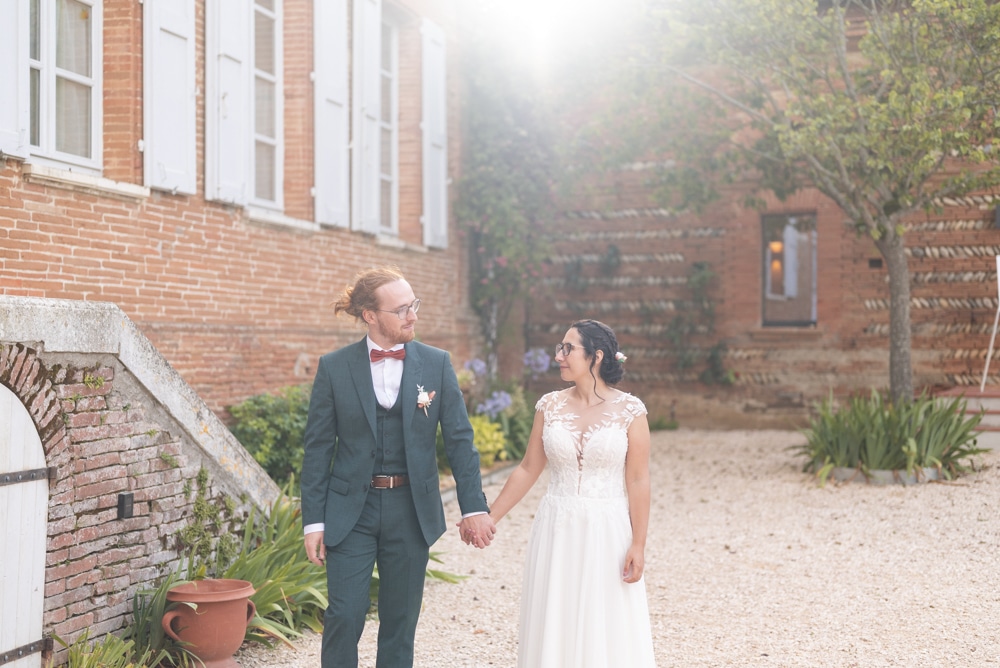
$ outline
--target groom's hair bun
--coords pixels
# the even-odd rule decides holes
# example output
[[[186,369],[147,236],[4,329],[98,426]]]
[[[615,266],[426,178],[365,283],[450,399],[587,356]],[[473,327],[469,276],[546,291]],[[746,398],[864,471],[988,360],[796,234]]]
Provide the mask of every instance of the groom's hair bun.
[[[373,268],[359,272],[355,277],[353,284],[346,286],[340,297],[333,305],[335,314],[346,313],[359,321],[363,319],[363,311],[368,310],[377,310],[379,306],[375,291],[384,285],[406,279],[398,268],[391,266]]]

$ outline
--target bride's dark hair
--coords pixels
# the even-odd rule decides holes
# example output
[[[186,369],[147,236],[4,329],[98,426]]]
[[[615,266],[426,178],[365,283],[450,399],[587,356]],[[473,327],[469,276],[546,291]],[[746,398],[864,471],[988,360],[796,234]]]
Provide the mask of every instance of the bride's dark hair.
[[[597,350],[603,351],[603,357],[598,372],[602,380],[611,387],[622,380],[624,373],[622,366],[615,358],[616,353],[619,352],[618,342],[614,331],[604,323],[590,319],[575,321],[571,327],[576,329],[580,336],[582,346],[587,356],[592,359],[590,368],[592,374],[596,360],[594,357]]]

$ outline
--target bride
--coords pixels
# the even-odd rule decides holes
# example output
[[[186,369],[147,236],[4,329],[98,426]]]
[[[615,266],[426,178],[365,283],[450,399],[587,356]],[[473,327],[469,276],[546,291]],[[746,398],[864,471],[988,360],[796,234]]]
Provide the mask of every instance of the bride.
[[[609,326],[591,319],[574,322],[554,351],[562,379],[573,386],[544,395],[539,401],[526,453],[492,505],[491,518],[498,523],[534,484],[547,464],[550,469],[550,483],[533,520],[523,579],[518,660],[520,668],[641,668],[655,665],[643,573],[650,500],[649,459],[650,439],[645,407],[638,398],[612,387],[622,379],[625,356],[619,351],[616,336]]]

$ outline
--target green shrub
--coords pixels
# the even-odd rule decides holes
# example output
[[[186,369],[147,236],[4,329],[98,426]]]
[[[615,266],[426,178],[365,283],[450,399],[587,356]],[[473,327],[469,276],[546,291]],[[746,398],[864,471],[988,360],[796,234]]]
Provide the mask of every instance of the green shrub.
[[[496,461],[504,459],[506,453],[507,439],[500,424],[492,421],[485,415],[474,415],[469,418],[474,430],[474,442],[480,456],[480,466],[490,468]]]
[[[946,401],[923,395],[912,401],[894,405],[874,390],[868,397],[853,396],[838,411],[831,396],[818,407],[818,414],[805,431],[807,443],[794,449],[807,460],[803,470],[815,473],[824,482],[834,467],[856,468],[865,473],[872,470],[904,470],[909,474],[920,468],[936,468],[947,480],[967,470],[962,461],[985,450],[976,447],[976,429],[982,418],[982,414],[966,417],[966,402],[960,398]]]
[[[511,397],[511,404],[499,414],[497,418],[506,437],[505,459],[516,460],[522,459],[526,451],[535,415],[534,402],[529,402],[526,397],[524,388],[518,384],[512,383],[508,390]]]
[[[68,658],[66,666],[70,668],[149,668],[160,665],[161,661],[169,662],[169,654],[164,650],[155,653],[151,650],[137,651],[135,640],[130,639],[124,640],[113,634],[107,634],[101,640],[89,643],[89,629],[83,632],[72,644],[68,644],[57,635],[53,634],[53,639],[68,650]]]
[[[124,639],[134,643],[133,657],[154,656],[158,659],[153,665],[189,666],[193,664],[197,665],[199,661],[191,655],[178,643],[165,634],[160,621],[170,604],[166,600],[167,591],[187,581],[180,575],[186,562],[182,560],[178,571],[169,574],[154,589],[138,589],[133,596],[133,623],[125,629]]]
[[[230,407],[229,411],[235,421],[230,430],[277,484],[283,486],[301,471],[304,450],[303,437],[307,420],[311,386],[287,386],[274,394],[262,394],[254,396],[239,404]]]
[[[675,430],[679,429],[679,422],[675,419],[669,419],[661,416],[657,416],[649,421],[649,427],[650,431]]]

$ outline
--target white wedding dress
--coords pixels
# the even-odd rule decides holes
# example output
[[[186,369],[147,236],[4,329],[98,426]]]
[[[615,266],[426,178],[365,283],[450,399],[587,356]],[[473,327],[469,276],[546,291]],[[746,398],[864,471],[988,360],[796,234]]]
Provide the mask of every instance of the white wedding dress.
[[[609,401],[601,422],[582,430],[577,416],[565,410],[568,389],[543,395],[535,407],[544,414],[543,442],[550,472],[550,482],[533,521],[523,581],[518,659],[519,668],[643,668],[655,665],[644,579],[629,585],[622,580],[625,554],[633,539],[624,480],[628,428],[634,418],[647,412],[641,400],[624,392]]]

